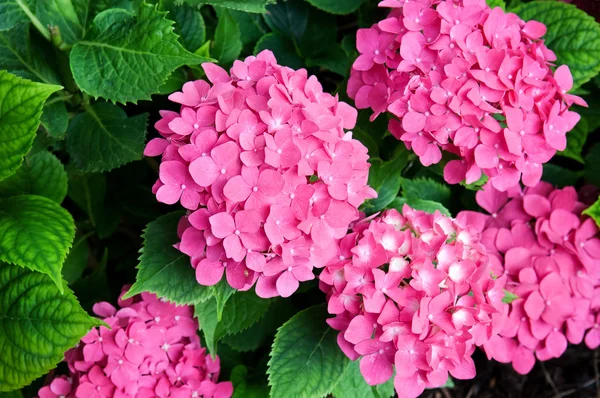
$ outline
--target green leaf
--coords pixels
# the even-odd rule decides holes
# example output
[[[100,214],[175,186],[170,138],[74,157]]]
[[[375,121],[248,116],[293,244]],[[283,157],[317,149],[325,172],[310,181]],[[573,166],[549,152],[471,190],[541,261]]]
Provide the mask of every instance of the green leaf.
[[[102,97],[114,102],[136,102],[141,99],[150,99],[151,94],[157,93],[159,88],[173,71],[183,65],[194,65],[208,60],[207,59],[186,51],[178,41],[177,35],[173,31],[173,22],[165,18],[166,13],[157,11],[155,7],[141,2],[136,16],[121,9],[111,9],[98,15],[85,39],[74,45],[70,54],[70,66],[75,80],[81,90],[95,97]]]
[[[583,176],[583,171],[574,171],[567,169],[561,167],[553,164],[548,163],[543,165],[543,171],[542,180],[548,182],[561,188],[567,186],[571,186],[576,184],[579,179]]]
[[[586,119],[582,117],[575,127],[567,134],[567,146],[565,150],[557,153],[558,155],[570,158],[575,160],[580,163],[584,163],[582,152],[590,130]]]
[[[74,238],[75,230],[73,218],[67,211],[51,200],[40,196],[30,195],[19,195],[0,199],[0,260],[19,265],[47,274],[57,285],[62,293],[62,280],[61,271],[62,265]]]
[[[600,143],[597,143],[592,146],[588,152],[585,157],[585,178],[588,183],[598,186],[600,186]]]
[[[265,6],[269,4],[274,4],[277,0],[182,0],[191,5],[203,5],[207,4],[209,5],[222,7],[252,13],[265,13],[266,11]]]
[[[336,331],[330,328],[325,320],[328,316],[325,303],[309,308],[298,313],[278,330],[273,345],[268,366],[269,384],[271,388],[271,398],[323,397],[331,393],[338,383],[350,362],[339,348],[336,341]]]
[[[361,361],[355,360],[357,361],[352,361],[345,371],[341,379],[333,390],[332,394],[334,398],[379,398],[379,395],[375,392],[375,388],[368,385],[360,372],[359,363]]]
[[[213,298],[216,300],[216,308],[217,320],[219,323],[222,319],[224,309],[227,302],[234,294],[237,291],[231,287],[228,283],[224,277],[220,282],[213,286],[209,287]]]
[[[193,52],[200,48],[205,41],[206,37],[206,30],[204,20],[199,10],[192,7],[185,3],[180,5],[171,4],[166,10],[169,12],[169,18],[175,21],[175,33],[180,36],[181,41],[186,50]]]
[[[30,37],[30,25],[27,23],[22,23],[5,32],[0,32],[0,68],[19,76],[34,81],[50,84],[60,84],[60,80],[55,70],[55,66],[53,60],[55,56],[54,53],[47,50],[47,43],[40,44],[34,37]]]
[[[375,158],[379,157],[379,152],[378,145],[375,139],[369,134],[359,127],[358,126],[353,129],[353,137],[362,143],[368,149],[368,153],[371,158]]]
[[[336,19],[330,15],[315,8],[310,8],[308,22],[306,29],[298,45],[298,52],[304,58],[320,59],[328,56],[332,48],[338,46],[337,37],[338,29]]]
[[[68,122],[69,122],[67,110],[64,102],[57,97],[53,97],[45,104],[41,118],[41,123],[48,133],[50,137],[58,139],[64,139],[68,126]]]
[[[24,10],[26,9],[29,10],[24,0],[0,0],[0,14],[3,18],[0,18],[0,31],[7,30],[22,22],[27,21],[28,17]]]
[[[16,391],[4,392],[0,392],[0,398],[23,398],[23,393],[19,390],[14,390]]]
[[[317,8],[332,14],[342,14],[342,15],[351,13],[357,10],[363,2],[364,0],[305,0]]]
[[[229,13],[236,21],[240,29],[243,47],[246,52],[252,52],[257,41],[265,34],[269,31],[261,15],[257,14],[243,12],[229,9]]]
[[[329,48],[327,56],[323,55],[312,58],[307,58],[307,66],[319,66],[336,73],[344,77],[348,75],[350,68],[350,60],[340,45],[334,45]]]
[[[301,40],[305,32],[307,26],[309,15],[309,8],[303,0],[289,0],[284,2],[280,2],[274,5],[267,7],[267,13],[263,17],[267,25],[275,32],[284,37],[287,37],[297,42]]]
[[[69,171],[69,178],[68,195],[88,216],[90,222],[96,230],[103,229],[111,229],[106,227],[107,224],[114,224],[106,221],[110,219],[112,215],[107,212],[108,206],[105,206],[106,194],[106,180],[105,175],[99,173],[83,174],[75,172],[72,168]]]
[[[124,110],[118,106],[108,103],[98,103],[87,108],[86,112],[80,113],[71,121],[67,133],[67,150],[78,168],[85,172],[110,170],[132,161],[141,159],[145,143],[146,126],[148,114],[142,114],[128,118]]]
[[[237,365],[232,369],[230,378],[234,387],[233,398],[261,398],[268,397],[269,391],[266,381],[263,383],[252,383],[248,381],[248,369],[243,365]]]
[[[590,216],[596,223],[600,228],[600,197],[599,197],[594,204],[589,207],[583,211],[583,214]]]
[[[216,344],[218,341],[218,337],[216,337],[216,330],[218,325],[217,314],[217,303],[215,298],[212,297],[199,305],[194,306],[194,316],[198,319],[199,327],[204,337],[204,342],[209,351],[212,355],[216,355]]]
[[[383,209],[394,200],[400,189],[402,178],[401,173],[408,162],[408,152],[405,149],[390,161],[385,162],[377,158],[370,158],[371,166],[369,172],[369,185],[378,192],[378,197],[367,201],[364,206],[365,211],[373,213]]]
[[[43,26],[48,26],[58,29],[64,42],[70,45],[74,44],[84,36],[85,32],[85,28],[88,22],[90,4],[91,0],[36,0],[35,15]]]
[[[436,209],[446,216],[451,216],[450,211],[444,206],[440,203],[430,200],[425,200],[417,198],[412,198],[396,197],[391,203],[389,207],[397,209],[400,212],[404,204],[407,204],[414,209],[424,211],[430,213],[435,213]]]
[[[163,95],[167,95],[177,91],[181,90],[182,87],[188,80],[187,72],[183,66],[172,73],[164,84],[159,87],[159,94]]]
[[[567,64],[573,75],[574,84],[572,88],[577,88],[588,81],[600,72],[600,25],[590,16],[573,5],[560,2],[535,1],[523,4],[511,10],[525,20],[535,20],[544,23],[547,27],[547,33],[543,38],[546,45],[557,54],[557,65]]]
[[[0,346],[0,391],[7,391],[19,388],[28,384],[54,367],[63,359],[65,351],[71,348],[93,327],[100,324],[99,321],[87,315],[80,306],[72,292],[62,282],[60,291],[46,275],[9,264],[0,263]],[[65,294],[61,294],[63,288]]]
[[[20,166],[24,157],[30,149],[34,140],[36,131],[40,123],[40,118],[44,102],[53,92],[60,90],[60,86],[35,83],[10,74],[5,71],[0,71],[0,143],[0,181],[13,174]]]
[[[62,164],[58,158],[47,151],[43,151],[27,157],[21,167],[11,176],[5,180],[0,182],[0,197],[4,197],[25,194],[29,194],[43,196],[52,200],[59,204],[63,201],[67,193],[67,189],[68,179],[67,174]]]
[[[519,296],[509,291],[504,289],[504,293],[505,293],[503,298],[502,301],[504,303],[510,304],[511,303],[519,298]]]
[[[406,198],[432,201],[437,202],[445,206],[449,206],[451,199],[451,192],[449,187],[428,178],[419,178],[415,179],[402,179],[402,196]]]
[[[108,249],[105,249],[100,263],[93,269],[92,273],[79,279],[72,284],[72,288],[84,309],[92,312],[94,304],[100,301],[109,301],[114,300],[115,295],[113,295],[109,286],[106,271],[106,265],[108,258]]]
[[[179,240],[177,233],[177,225],[184,213],[180,212],[175,212],[161,217],[154,221],[149,223],[142,236],[143,242],[136,281],[125,296],[130,297],[143,292],[150,292],[180,305],[192,305],[203,302],[211,297],[210,289],[197,283],[194,270],[190,263],[190,258],[173,247]]]
[[[501,8],[504,10],[506,10],[506,4],[504,0],[486,0],[486,2],[490,8],[500,7]]]
[[[242,43],[240,37],[240,30],[237,23],[225,8],[218,12],[218,22],[215,34],[211,55],[215,57],[221,64],[229,64],[239,57],[242,47]]]
[[[271,50],[274,54],[279,64],[287,66],[296,69],[302,68],[304,64],[303,60],[297,55],[294,44],[287,38],[276,33],[271,32],[260,38],[255,47],[254,54],[257,54],[266,49]]]
[[[64,280],[71,284],[80,279],[86,267],[89,254],[89,245],[85,236],[83,237],[76,237],[72,247],[63,264],[62,273]]]

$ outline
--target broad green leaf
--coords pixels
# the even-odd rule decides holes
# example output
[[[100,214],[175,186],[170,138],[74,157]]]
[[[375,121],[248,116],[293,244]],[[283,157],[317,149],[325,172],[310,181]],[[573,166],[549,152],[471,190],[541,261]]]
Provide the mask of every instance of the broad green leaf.
[[[519,298],[519,296],[507,290],[504,290],[504,298],[503,296],[502,302],[509,304],[513,302],[515,300]]]
[[[307,26],[309,14],[309,8],[305,2],[301,0],[290,0],[278,3],[267,7],[267,13],[263,17],[267,25],[275,32],[282,36],[287,37],[297,42],[302,39]]]
[[[43,26],[48,26],[58,29],[64,42],[70,45],[74,44],[84,36],[85,30],[90,12],[90,6],[91,0],[35,0],[35,15]]]
[[[342,377],[333,390],[331,395],[335,398],[379,398],[379,396],[375,390],[375,388],[368,385],[360,372],[359,364],[359,360],[352,361],[346,369]]]
[[[172,73],[164,84],[159,87],[159,94],[163,95],[167,95],[172,93],[176,91],[180,91],[182,87],[188,80],[187,72],[183,66]]]
[[[204,343],[212,355],[216,355],[216,344],[218,341],[218,337],[216,337],[216,330],[218,326],[217,313],[217,303],[215,298],[211,296],[211,298],[194,307],[194,316],[198,319],[199,327],[204,337]]]
[[[260,383],[253,383],[248,380],[248,369],[243,365],[237,365],[232,370],[230,379],[234,387],[233,398],[261,398],[268,397],[269,393],[269,389],[266,382]]]
[[[579,179],[583,176],[583,171],[574,171],[549,163],[543,165],[543,171],[542,180],[550,183],[560,188],[567,186],[575,185]]]
[[[99,325],[99,321],[87,315],[80,306],[76,298],[61,280],[61,292],[55,285],[52,280],[42,273],[35,272],[10,264],[0,263],[0,351],[2,355],[0,362],[0,391],[7,391],[21,388],[53,368],[63,359],[65,351],[71,348],[93,327]]]
[[[266,11],[265,6],[269,4],[274,4],[277,0],[182,0],[191,5],[203,5],[207,4],[209,5],[222,7],[252,13],[265,13]]]
[[[277,332],[270,355],[268,366],[269,383],[272,398],[300,398],[322,397],[331,393],[341,378],[350,362],[337,345],[336,338],[337,332],[329,327],[326,322],[327,314],[325,303],[307,309],[300,312],[282,326]]]
[[[176,34],[180,36],[180,40],[187,51],[194,52],[205,42],[206,34],[206,30],[204,20],[199,10],[194,8],[187,4],[176,5],[174,3],[169,5],[165,10],[169,12],[168,17],[175,22],[174,28]]]
[[[0,0],[0,31],[6,30],[10,29],[19,23],[27,21],[28,17],[25,10],[30,13],[31,12],[26,4],[26,0]]]
[[[19,195],[0,199],[0,260],[25,267],[49,275],[62,292],[62,277],[61,273],[62,265],[72,243],[75,234],[75,230],[73,218],[67,211],[51,200],[40,196],[30,195]]]
[[[597,143],[592,146],[588,152],[585,157],[585,178],[588,183],[598,186],[600,186],[600,143]]]
[[[305,0],[317,8],[332,14],[348,14],[356,11],[365,0]]]
[[[27,23],[22,23],[5,32],[0,32],[0,69],[4,69],[11,73],[30,80],[50,84],[60,84],[60,80],[55,70],[54,53],[49,51],[47,43],[41,45],[35,38],[30,36],[30,25]]]
[[[222,319],[223,313],[225,306],[228,301],[236,291],[228,283],[224,277],[220,282],[213,286],[209,287],[212,296],[216,301],[216,308],[217,320],[219,323]]]
[[[4,392],[0,392],[0,398],[23,398],[23,393],[19,390],[14,390],[16,391]]]
[[[557,54],[557,65],[567,64],[573,75],[574,84],[572,88],[577,88],[588,81],[600,72],[600,25],[590,16],[573,5],[560,2],[535,1],[523,4],[510,10],[526,21],[535,20],[544,23],[547,27],[547,33],[543,38],[546,45]]]
[[[377,158],[370,158],[371,166],[369,172],[369,185],[378,192],[378,197],[365,202],[364,206],[364,210],[373,213],[383,209],[397,196],[400,189],[402,178],[401,173],[408,162],[408,151],[402,151],[392,160],[385,162]]]
[[[184,213],[180,212],[175,212],[161,217],[154,221],[149,223],[142,236],[143,242],[136,281],[125,296],[130,297],[143,292],[150,292],[180,305],[192,305],[206,301],[211,295],[210,288],[197,284],[195,272],[190,263],[190,258],[173,247],[179,240],[177,234],[177,225]]]
[[[298,44],[299,54],[304,58],[318,59],[327,57],[333,47],[338,46],[337,37],[338,29],[336,19],[329,14],[321,11],[315,8],[310,8],[308,22],[302,38]]]
[[[43,151],[27,157],[15,174],[0,182],[0,197],[4,197],[25,194],[39,195],[50,199],[59,204],[63,201],[67,193],[67,189],[68,179],[67,174],[62,164],[58,158],[47,151]]]
[[[257,41],[264,35],[269,32],[268,26],[264,23],[263,17],[259,14],[242,12],[230,9],[229,12],[230,14],[238,24],[241,34],[241,39],[245,52],[252,52]]]
[[[98,15],[85,39],[74,45],[70,54],[70,65],[75,81],[83,91],[95,97],[101,97],[114,102],[136,102],[141,99],[149,99],[167,79],[174,70],[183,65],[197,65],[207,59],[186,51],[178,41],[173,29],[173,22],[165,18],[166,13],[157,11],[155,7],[141,2],[136,15],[120,9],[111,9]]]
[[[48,133],[50,137],[58,139],[64,139],[68,126],[68,122],[69,122],[67,110],[64,102],[58,97],[54,96],[45,104],[41,118],[41,124]]]
[[[141,159],[145,143],[146,126],[148,114],[142,114],[128,118],[123,109],[116,105],[108,103],[98,103],[92,106],[87,107],[86,112],[79,113],[70,123],[67,133],[67,150],[78,168],[85,172],[110,170],[132,161]]]
[[[379,155],[379,150],[378,145],[375,139],[369,134],[359,127],[358,126],[353,129],[353,138],[361,142],[368,150],[368,155],[372,158],[377,158]]]
[[[506,4],[504,0],[486,0],[486,2],[490,8],[500,7],[501,8],[504,10],[506,10]]]
[[[436,209],[446,216],[451,216],[450,212],[445,206],[440,203],[431,200],[427,200],[416,198],[412,198],[396,197],[390,204],[389,208],[395,208],[400,212],[405,203],[414,209],[424,211],[428,213],[435,213]]]
[[[218,12],[218,22],[212,47],[211,55],[218,60],[220,64],[229,64],[239,57],[242,47],[241,36],[239,27],[237,23],[225,8]]]
[[[590,216],[596,223],[600,228],[600,197],[599,197],[594,204],[589,207],[583,211],[583,214]]]
[[[557,153],[559,155],[573,159],[580,163],[584,163],[582,152],[590,130],[586,119],[582,117],[575,127],[567,134],[567,146],[565,150]]]
[[[428,178],[419,178],[415,179],[402,179],[402,196],[406,198],[427,200],[437,202],[445,206],[449,206],[451,199],[451,192],[449,187]]]
[[[328,55],[323,55],[315,57],[309,57],[306,62],[308,67],[315,66],[319,66],[336,73],[344,77],[348,75],[350,68],[350,60],[340,45],[334,45],[329,48]]]
[[[89,246],[86,235],[81,237],[76,237],[72,247],[63,264],[62,273],[64,280],[69,284],[71,284],[78,280],[82,275],[86,267],[89,254]]]
[[[32,146],[36,131],[40,123],[40,118],[44,102],[53,92],[60,90],[60,86],[35,83],[10,74],[5,71],[0,71],[0,143],[0,181],[14,173],[20,166],[24,157]]]
[[[254,52],[256,54],[266,49],[271,50],[274,54],[279,64],[287,66],[296,69],[302,68],[304,64],[303,60],[298,56],[295,50],[295,47],[291,40],[279,34],[271,32],[263,36],[257,43]]]
[[[108,249],[105,249],[101,260],[98,266],[93,269],[92,273],[79,279],[72,284],[72,288],[80,302],[82,307],[88,311],[92,312],[94,304],[101,301],[113,301],[116,294],[111,291],[106,272],[106,266],[108,258]]]

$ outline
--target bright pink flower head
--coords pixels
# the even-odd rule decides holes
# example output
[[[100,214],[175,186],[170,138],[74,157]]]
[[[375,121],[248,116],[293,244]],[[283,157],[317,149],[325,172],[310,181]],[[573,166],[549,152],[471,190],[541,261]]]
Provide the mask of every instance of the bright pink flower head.
[[[336,316],[327,322],[338,331],[338,342],[344,353],[353,360],[360,358],[360,371],[369,385],[384,384],[396,372],[395,387],[402,397],[417,397],[426,388],[434,388],[445,384],[449,374],[460,379],[474,378],[475,370],[471,356],[476,346],[487,344],[492,338],[497,338],[509,306],[502,302],[505,278],[493,278],[485,247],[481,244],[479,232],[465,223],[454,220],[439,213],[431,214],[414,210],[405,205],[401,213],[390,209],[375,219],[360,221],[339,245],[342,249],[336,261],[327,266],[320,275],[320,286],[327,294],[329,312]]]
[[[229,73],[216,65],[207,63],[203,67],[212,85],[203,81],[189,82],[168,98],[181,105],[180,112],[162,111],[162,119],[154,125],[162,137],[150,140],[145,153],[150,156],[162,155],[158,183],[153,187],[158,201],[169,204],[181,203],[188,211],[180,232],[179,250],[190,256],[199,284],[214,285],[224,277],[233,288],[244,290],[255,286],[260,297],[289,296],[298,288],[299,282],[314,279],[313,269],[323,267],[339,256],[339,240],[345,236],[350,224],[359,218],[358,207],[366,200],[377,195],[367,184],[369,166],[366,147],[352,137],[350,130],[356,124],[357,110],[325,92],[315,76],[307,76],[306,70],[294,70],[277,64],[270,50],[259,54],[234,63]]]
[[[484,346],[488,357],[507,363],[512,362],[514,369],[521,374],[527,374],[534,366],[536,358],[543,361],[552,358],[558,358],[566,349],[568,343],[578,344],[584,340],[592,350],[598,346],[598,315],[600,311],[600,303],[596,298],[600,288],[600,235],[594,220],[581,215],[586,206],[579,202],[577,193],[573,187],[558,189],[547,183],[541,182],[522,191],[518,188],[505,192],[498,191],[489,182],[476,196],[478,204],[492,215],[470,212],[461,212],[457,218],[471,221],[482,233],[484,243],[493,260],[495,273],[507,279],[506,289],[517,297],[511,302],[509,314],[499,336]]]
[[[444,175],[446,182],[454,184],[464,180],[468,183],[477,182],[484,173],[496,189],[504,191],[522,182],[527,186],[535,186],[542,176],[542,164],[566,147],[566,134],[579,122],[579,115],[569,110],[571,104],[586,105],[581,98],[568,94],[574,84],[568,66],[552,67],[556,57],[544,44],[542,39],[547,27],[536,21],[523,22],[517,15],[504,12],[499,6],[491,10],[484,0],[462,0],[420,1],[384,0],[379,6],[393,8],[388,18],[367,29],[358,29],[357,48],[360,54],[354,63],[348,85],[348,93],[359,109],[370,108],[374,111],[372,119],[386,110],[397,117],[389,122],[389,131],[416,153],[425,167],[442,160],[442,149],[457,158],[445,164]]]
[[[220,369],[219,357],[213,359],[200,344],[197,320],[193,318],[193,308],[186,306],[176,306],[147,292],[124,301],[120,301],[120,310],[105,302],[94,304],[94,312],[112,328],[102,326],[91,330],[76,347],[65,353],[65,359],[69,368],[69,375],[56,377],[38,392],[39,398],[50,398],[67,397],[71,398],[148,397],[193,397],[230,398],[234,392],[231,382],[217,382]]]

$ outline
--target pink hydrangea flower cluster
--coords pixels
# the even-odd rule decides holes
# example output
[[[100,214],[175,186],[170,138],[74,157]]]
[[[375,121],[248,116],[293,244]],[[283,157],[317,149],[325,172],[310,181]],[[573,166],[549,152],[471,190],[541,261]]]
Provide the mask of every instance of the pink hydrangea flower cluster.
[[[358,111],[324,91],[316,76],[307,76],[306,69],[296,70],[278,65],[272,52],[265,50],[259,54],[234,63],[229,73],[215,64],[204,63],[203,68],[212,85],[202,80],[187,82],[182,91],[170,95],[169,99],[181,105],[180,112],[163,111],[155,127],[163,137],[151,140],[144,151],[147,156],[162,155],[159,178],[153,189],[159,201],[170,204],[180,201],[189,212],[180,224],[179,250],[191,257],[198,283],[213,286],[225,276],[232,288],[247,290],[256,283],[256,292],[260,297],[289,296],[298,288],[300,282],[314,279],[313,268],[323,267],[338,254],[337,241],[345,235],[351,222],[359,218],[358,208],[365,200],[377,195],[367,184],[369,164],[366,147],[344,130],[355,126]]]
[[[119,301],[120,309],[115,309],[111,304],[104,302],[94,304],[93,311],[109,325],[110,329],[103,326],[91,330],[81,341],[79,345],[64,355],[70,371],[69,377],[59,376],[39,391],[39,398],[74,397],[78,398],[137,397],[183,398],[200,397],[230,398],[234,390],[231,382],[217,382],[220,369],[219,357],[212,358],[201,345],[197,333],[199,324],[193,317],[193,308],[186,306],[177,306],[146,292],[130,299]]]
[[[337,338],[339,346],[350,359],[355,360],[360,357],[360,371],[369,385],[384,383],[392,376],[394,367],[396,372],[394,384],[399,397],[417,397],[426,388],[440,387],[447,381],[448,373],[461,380],[475,377],[475,368],[471,355],[476,347],[484,344],[499,332],[509,307],[503,302],[505,278],[492,279],[485,248],[479,241],[479,232],[439,213],[430,214],[404,206],[401,213],[393,209],[372,220],[357,223],[351,232],[340,242],[341,252],[338,263],[328,265],[320,275],[320,287],[327,293],[328,311],[336,316],[328,320],[329,326],[340,331]]]
[[[457,218],[465,220],[483,232],[482,241],[487,247],[495,274],[507,278],[506,289],[517,297],[510,305],[510,312],[503,328],[498,336],[494,336],[485,347],[488,357],[506,363],[512,362],[514,369],[521,374],[527,374],[534,365],[536,356],[541,361],[560,357],[566,349],[568,342],[579,345],[584,339],[589,348],[597,348],[600,344],[600,237],[597,227],[592,219],[581,215],[584,205],[578,201],[578,195],[573,187],[558,189],[547,183],[541,182],[527,189],[514,188],[506,192],[500,192],[488,184],[476,196],[478,204],[491,215],[472,212],[462,212]]]
[[[374,118],[386,111],[397,117],[389,121],[389,131],[418,155],[422,164],[426,166],[440,162],[443,150],[460,157],[445,164],[444,177],[449,184],[478,181],[484,173],[498,190],[504,191],[522,181],[527,186],[535,186],[543,174],[541,165],[566,146],[566,133],[572,129],[581,117],[568,109],[573,103],[586,105],[581,98],[567,94],[574,84],[568,67],[563,65],[553,72],[550,67],[557,57],[541,40],[547,29],[542,23],[534,21],[524,22],[517,15],[505,12],[499,7],[490,10],[485,0],[385,0],[378,5],[393,8],[388,18],[367,29],[358,29],[357,46],[360,55],[353,64],[347,92],[359,109],[372,108]]]

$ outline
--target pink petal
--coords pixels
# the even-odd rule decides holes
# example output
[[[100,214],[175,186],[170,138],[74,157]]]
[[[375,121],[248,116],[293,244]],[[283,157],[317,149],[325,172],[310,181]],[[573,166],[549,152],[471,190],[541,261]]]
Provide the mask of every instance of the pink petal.
[[[223,194],[229,199],[234,202],[241,202],[245,201],[252,192],[252,188],[243,180],[242,176],[235,176],[228,180],[223,190]]]
[[[392,377],[393,373],[393,367],[391,362],[386,359],[385,353],[383,354],[377,353],[365,356],[360,361],[360,371],[368,385],[372,386],[384,383]]]
[[[517,349],[514,355],[512,364],[514,369],[520,374],[524,375],[529,373],[533,367],[535,363],[535,358],[533,352],[529,349],[521,345]]]
[[[189,171],[194,181],[199,185],[203,187],[207,187],[211,185],[217,178],[221,174],[220,169],[211,157],[205,156],[207,157],[201,157],[195,160],[191,163],[189,167]]]
[[[225,269],[220,262],[213,262],[206,259],[202,259],[196,268],[195,272],[197,281],[200,285],[207,286],[212,286],[218,283],[221,279],[223,275]]]
[[[402,120],[402,126],[406,132],[412,133],[416,133],[422,131],[425,126],[426,120],[426,115],[416,112],[410,111],[405,114]]]
[[[290,271],[286,271],[281,274],[277,280],[276,284],[277,292],[283,297],[288,297],[292,295],[299,287],[299,283]]]
[[[535,320],[539,319],[546,306],[543,298],[540,294],[539,291],[535,290],[530,294],[525,302],[524,309],[527,314],[531,319]]]
[[[233,217],[226,213],[223,212],[212,215],[209,219],[211,226],[211,231],[214,236],[221,239],[226,237],[234,233],[235,229],[235,225]]]
[[[274,196],[282,192],[284,185],[284,179],[282,175],[278,172],[270,169],[266,169],[261,172],[259,176],[258,183],[258,187],[260,191],[264,194],[268,196]]]

